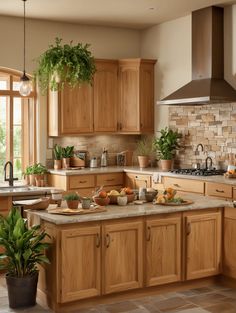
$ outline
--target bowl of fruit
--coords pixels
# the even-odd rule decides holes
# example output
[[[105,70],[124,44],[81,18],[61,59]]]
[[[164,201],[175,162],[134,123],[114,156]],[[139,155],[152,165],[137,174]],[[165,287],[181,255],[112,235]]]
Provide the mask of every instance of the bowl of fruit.
[[[100,190],[98,194],[93,197],[94,202],[99,205],[101,206],[105,206],[109,204],[110,202],[110,198],[108,196],[107,192],[104,190]]]
[[[156,199],[155,204],[166,205],[174,206],[183,205],[188,205],[193,203],[193,201],[189,200],[184,200],[183,198],[179,197],[176,196],[177,191],[172,188],[167,188],[163,193],[163,194],[158,195]]]
[[[122,188],[120,194],[121,195],[126,195],[127,197],[127,202],[129,203],[134,201],[135,199],[135,194],[133,190],[129,187],[124,187],[126,188]]]
[[[110,204],[117,204],[117,197],[121,195],[120,194],[117,190],[112,190],[108,193],[108,197],[110,200]]]

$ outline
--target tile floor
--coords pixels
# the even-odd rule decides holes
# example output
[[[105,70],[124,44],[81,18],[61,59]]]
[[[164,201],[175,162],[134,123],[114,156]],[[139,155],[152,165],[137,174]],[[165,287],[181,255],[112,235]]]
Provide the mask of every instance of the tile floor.
[[[151,313],[226,313],[236,313],[236,289],[227,288],[220,285],[212,285],[210,286],[176,292],[166,293],[159,295],[127,300],[110,304],[101,304],[95,307],[73,311],[70,313]],[[17,310],[9,309],[8,304],[7,292],[5,284],[5,279],[0,277],[0,313],[18,312],[31,313],[48,313],[52,311],[46,310],[38,305],[32,308]]]

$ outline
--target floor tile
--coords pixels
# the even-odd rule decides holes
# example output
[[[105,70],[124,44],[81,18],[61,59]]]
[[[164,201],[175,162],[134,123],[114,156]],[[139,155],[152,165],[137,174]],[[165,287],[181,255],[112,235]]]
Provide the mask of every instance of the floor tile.
[[[130,301],[123,301],[125,302],[121,302],[112,304],[105,305],[104,308],[105,308],[107,312],[112,313],[118,313],[129,312],[136,309],[139,309],[139,306],[134,303]]]
[[[160,311],[163,312],[174,312],[174,310],[179,309],[181,309],[189,303],[184,300],[183,298],[177,297],[172,297],[174,298],[169,298],[165,300],[161,300],[161,301],[155,303],[156,308]]]
[[[209,307],[206,307],[206,310],[212,313],[234,313],[236,312],[236,308],[233,304],[229,303],[219,303],[214,305],[213,305]]]
[[[189,301],[199,306],[204,307],[208,306],[217,302],[219,302],[226,298],[224,295],[217,293],[208,293],[210,294],[205,294],[192,297],[188,297],[188,301]]]
[[[198,308],[194,308],[192,309],[182,310],[177,313],[209,313],[209,311],[204,310],[206,309]]]

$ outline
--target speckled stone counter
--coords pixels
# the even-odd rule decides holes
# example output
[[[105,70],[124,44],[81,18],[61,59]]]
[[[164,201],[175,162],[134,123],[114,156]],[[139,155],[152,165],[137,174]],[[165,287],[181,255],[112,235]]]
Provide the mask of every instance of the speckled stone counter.
[[[227,206],[232,206],[232,202],[227,201],[213,198],[196,195],[189,194],[184,197],[185,199],[192,200],[193,204],[189,205],[179,206],[173,206],[155,205],[151,203],[145,203],[141,205],[130,204],[124,207],[116,205],[109,205],[106,212],[92,214],[67,216],[61,215],[51,214],[46,211],[28,211],[28,214],[36,215],[42,219],[55,224],[66,224],[106,220],[123,218],[143,216],[158,214],[179,212],[195,210],[199,210],[217,208],[223,208]]]
[[[54,169],[49,170],[49,173],[64,176],[76,175],[93,174],[101,174],[121,172],[130,173],[135,173],[153,175],[153,180],[156,182],[161,182],[161,178],[165,176],[166,177],[174,177],[184,179],[189,179],[208,182],[213,182],[232,185],[236,187],[236,179],[230,179],[226,178],[222,175],[210,176],[202,176],[184,175],[161,171],[159,168],[146,168],[140,169],[139,167],[129,166],[131,167],[110,166],[112,167],[96,168],[86,168],[78,170],[52,170]]]

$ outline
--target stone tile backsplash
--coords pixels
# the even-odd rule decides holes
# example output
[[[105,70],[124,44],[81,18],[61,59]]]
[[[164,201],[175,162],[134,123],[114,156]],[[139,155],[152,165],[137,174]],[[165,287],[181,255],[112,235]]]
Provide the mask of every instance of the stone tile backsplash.
[[[227,103],[225,104],[216,104],[197,106],[175,106],[169,108],[169,125],[171,128],[178,129],[183,135],[183,149],[177,152],[175,163],[175,167],[190,167],[199,161],[204,167],[204,162],[207,156],[213,157],[213,166],[224,168],[227,166],[229,153],[236,154],[236,103]],[[200,150],[196,152],[197,145],[201,143],[205,149],[202,153]]]
[[[98,135],[94,136],[84,136],[68,137],[50,138],[48,139],[47,160],[47,165],[49,168],[53,168],[53,146],[56,144],[60,145],[64,147],[72,144],[75,148],[75,150],[87,150],[89,153],[89,157],[96,157],[100,158],[104,147],[108,150],[108,165],[116,165],[116,157],[117,153],[122,151],[129,150],[135,151],[136,147],[136,142],[140,139],[140,135]],[[134,164],[136,164],[136,160],[134,157]]]

